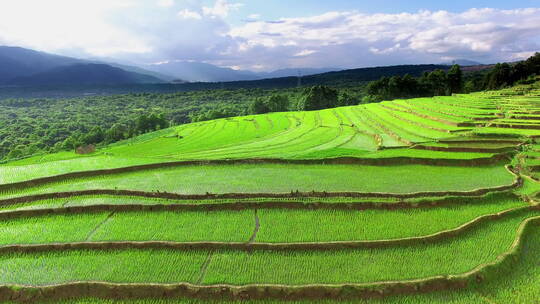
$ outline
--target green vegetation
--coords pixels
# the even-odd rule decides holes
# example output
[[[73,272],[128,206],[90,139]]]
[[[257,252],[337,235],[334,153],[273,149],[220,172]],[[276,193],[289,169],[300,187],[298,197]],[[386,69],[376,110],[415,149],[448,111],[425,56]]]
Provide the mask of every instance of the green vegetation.
[[[303,88],[280,89],[252,89],[216,90],[170,93],[135,93],[122,95],[85,97],[62,99],[0,99],[0,160],[10,160],[65,150],[72,150],[81,144],[97,144],[104,145],[134,137],[144,133],[162,129],[168,126],[242,115],[249,113],[248,105],[258,100],[263,105],[262,110],[252,111],[256,113],[287,111],[296,108],[296,104],[302,97]],[[338,85],[343,100],[347,100],[348,104],[357,104],[361,98],[362,83],[357,83],[354,87]]]
[[[115,213],[88,239],[94,241],[149,241],[153,240],[170,241],[212,241],[235,242],[246,242],[251,237],[254,225],[253,211],[245,211],[227,212],[151,212]]]
[[[12,284],[17,283],[39,285],[67,282],[81,280],[120,282],[184,282],[196,280],[201,266],[208,254],[203,251],[192,251],[179,254],[171,250],[122,250],[102,251],[75,250],[63,252],[50,252],[30,254],[13,254],[3,255],[0,259],[0,263],[5,271],[0,280],[4,284]],[[49,275],[54,272],[53,278]]]
[[[266,283],[298,285],[320,283],[355,283],[413,279],[446,274],[457,274],[466,272],[483,263],[492,261],[500,254],[509,248],[516,237],[516,230],[523,219],[531,214],[523,214],[484,227],[462,237],[435,244],[356,250],[310,252],[296,251],[281,252],[257,251],[250,253],[234,251],[215,252],[203,282],[207,284],[217,284],[227,282],[235,284]]]
[[[511,65],[507,63],[498,64],[492,69],[486,72],[480,73],[476,73],[464,76],[459,66],[455,65],[446,73],[442,69],[424,73],[420,78],[415,78],[409,75],[400,76],[384,77],[379,80],[369,83],[366,89],[367,95],[363,101],[369,102],[402,98],[412,98],[417,97],[450,95],[457,93],[467,92],[467,93],[485,90],[496,90],[516,84],[527,84],[534,83],[536,75],[540,75],[540,53],[537,53],[525,61]]]
[[[281,91],[257,97],[250,110],[265,114],[225,118],[173,126],[159,125],[161,111],[147,111],[146,118],[135,122],[141,129],[161,129],[100,147],[88,156],[62,151],[0,164],[0,211],[0,283],[8,285],[17,298],[41,301],[46,293],[37,286],[30,292],[23,286],[77,283],[84,287],[53,287],[50,301],[61,303],[107,303],[106,297],[113,295],[122,301],[134,296],[143,298],[132,303],[206,303],[225,298],[231,303],[282,303],[295,293],[293,304],[319,300],[296,293],[308,283],[317,295],[327,295],[324,284],[334,284],[344,297],[368,296],[353,303],[534,303],[538,298],[538,266],[536,253],[539,249],[540,146],[536,137],[540,136],[540,87],[535,83],[490,92],[388,101],[374,104],[337,107],[347,97],[327,86],[295,91],[296,97]],[[177,299],[148,298],[144,288],[174,288],[158,284],[194,284]],[[125,289],[132,285],[107,285],[111,293],[83,294],[96,286],[88,281],[110,283],[140,283],[138,291]],[[458,68],[444,73],[448,91],[454,92],[461,81]],[[439,276],[441,291],[424,290],[420,281]],[[412,284],[411,295],[400,289],[384,290],[382,284]],[[463,275],[470,283],[458,290],[445,285]],[[359,284],[369,284],[381,294],[360,294]],[[234,285],[236,289],[220,286],[212,297],[205,288],[215,284]],[[290,111],[301,104],[314,111]],[[434,72],[431,81],[443,80],[441,72]],[[99,132],[90,132],[84,136],[100,139]],[[108,192],[66,193],[100,189]],[[326,298],[316,302],[335,303],[336,299]],[[271,284],[264,287],[247,287],[251,284]],[[54,288],[67,288],[65,293]]]
[[[179,199],[151,198],[132,196],[94,195],[84,195],[60,199],[47,199],[31,201],[31,202],[0,205],[1,211],[26,210],[59,207],[73,207],[103,205],[124,205],[128,204],[143,205],[183,205],[187,204],[198,205],[210,204],[217,205],[222,205],[240,203],[252,203],[256,204],[273,203],[296,203],[301,206],[305,204],[354,204],[358,203],[381,204],[393,204],[402,202],[415,203],[426,203],[426,198],[416,198],[404,199],[388,197],[303,197],[296,196],[275,198],[269,197],[233,198],[211,199]],[[438,200],[444,200],[449,197],[434,197],[427,202],[432,203]]]
[[[97,225],[107,218],[108,213],[102,213],[100,214],[55,215],[39,217],[19,218],[11,220],[3,220],[0,225],[0,244],[4,245],[11,244],[26,244],[31,243],[38,244],[42,243],[71,242],[84,241]]]
[[[352,70],[336,73],[308,76],[304,83],[306,87],[293,88],[289,85],[262,85],[246,88],[240,83],[227,84],[229,89],[197,91],[174,93],[134,93],[122,95],[85,97],[64,99],[0,99],[0,161],[15,160],[31,156],[74,149],[82,145],[95,144],[103,146],[174,125],[211,120],[249,114],[303,110],[318,110],[392,99],[442,95],[502,88],[515,84],[534,84],[535,76],[540,74],[538,54],[527,60],[513,65],[501,64],[488,71],[463,74],[458,66],[451,67],[448,72],[438,69],[445,66],[404,66],[366,69],[361,71]],[[357,135],[348,141],[356,141],[358,137],[366,137],[361,128]],[[197,89],[208,89],[202,84],[186,84]],[[381,80],[370,83],[365,89],[366,81],[383,76]],[[368,137],[359,140],[367,142]]]
[[[260,210],[258,214],[261,226],[256,238],[256,242],[311,242],[394,239],[426,235],[457,227],[480,216],[499,212],[524,205],[518,199],[505,197],[495,197],[485,201],[474,199],[464,199],[463,203],[446,207],[384,211],[378,210],[353,211],[337,210],[326,211],[286,210]]]
[[[477,167],[473,168],[411,165],[380,167],[374,166],[344,165],[330,165],[238,164],[236,165],[186,166],[169,168],[84,178],[68,179],[56,183],[5,193],[7,197],[40,193],[62,192],[93,189],[138,190],[149,192],[164,192],[184,194],[263,193],[282,193],[319,191],[324,192],[373,192],[402,193],[460,191],[470,191],[481,188],[488,188],[511,185],[515,178],[502,166]],[[400,185],[393,181],[394,176],[400,176]],[[489,179],[482,178],[490,175]]]
[[[92,241],[164,241],[187,242],[200,241],[245,242],[251,239],[254,232],[255,222],[259,222],[259,229],[252,241],[277,243],[298,242],[353,241],[393,239],[428,235],[441,231],[455,228],[479,217],[526,206],[523,202],[515,197],[506,195],[499,195],[480,199],[464,199],[460,202],[434,209],[430,208],[394,210],[390,211],[374,210],[357,211],[353,210],[283,210],[265,209],[264,204],[257,210],[225,211],[110,211],[94,213],[34,216],[5,219],[0,223],[0,244],[23,244],[58,243]],[[60,206],[48,205],[33,206],[32,209],[55,208],[87,205],[91,204],[75,204],[69,199]],[[122,199],[123,204],[140,203],[140,200]],[[109,204],[115,199],[110,198],[103,201]],[[154,204],[161,203],[154,200]]]
[[[202,280],[203,284],[229,283],[236,284],[263,283],[299,284],[347,282],[351,283],[370,282],[428,277],[436,275],[464,273],[483,263],[489,262],[508,249],[516,237],[517,228],[524,219],[531,216],[531,212],[523,212],[514,216],[491,223],[469,233],[462,237],[441,242],[398,247],[328,251],[276,251],[268,250],[248,252],[229,250],[211,252],[192,250],[185,251],[165,250],[71,250],[61,252],[31,253],[16,253],[3,255],[0,259],[5,275],[0,279],[2,283],[47,284],[83,280],[122,282],[194,282],[198,277],[200,267],[208,253],[213,256]],[[32,270],[37,268],[48,270],[37,272]],[[49,273],[55,273],[53,278]]]

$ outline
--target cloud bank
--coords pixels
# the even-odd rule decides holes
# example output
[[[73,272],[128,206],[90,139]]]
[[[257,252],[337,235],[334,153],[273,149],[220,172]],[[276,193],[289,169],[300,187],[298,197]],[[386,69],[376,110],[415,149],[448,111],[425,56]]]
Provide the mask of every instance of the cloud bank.
[[[422,11],[415,13],[387,14],[366,14],[356,11],[329,12],[316,16],[292,18],[264,21],[264,12],[252,13],[241,16],[244,23],[231,21],[231,14],[237,15],[248,3],[218,0],[211,3],[194,0],[105,0],[83,1],[59,0],[40,1],[18,0],[2,4],[0,11],[0,44],[15,45],[74,56],[89,57],[106,57],[139,63],[144,63],[180,60],[194,60],[245,69],[259,69],[270,70],[287,67],[355,67],[411,63],[435,63],[460,58],[489,62],[521,59],[540,49],[540,8],[532,8],[508,10],[490,9],[472,9],[459,13],[440,11]]]
[[[377,14],[369,15],[356,12],[332,12],[307,18],[293,18],[281,19],[276,22],[252,22],[230,30],[229,34],[239,43],[238,50],[247,58],[254,58],[256,53],[262,55],[263,62],[271,62],[279,59],[283,65],[289,64],[339,66],[369,66],[385,64],[435,62],[464,58],[486,62],[492,62],[500,60],[513,60],[525,57],[540,49],[540,9],[499,10],[493,9],[473,9],[460,13],[422,11],[417,13],[389,14]]]

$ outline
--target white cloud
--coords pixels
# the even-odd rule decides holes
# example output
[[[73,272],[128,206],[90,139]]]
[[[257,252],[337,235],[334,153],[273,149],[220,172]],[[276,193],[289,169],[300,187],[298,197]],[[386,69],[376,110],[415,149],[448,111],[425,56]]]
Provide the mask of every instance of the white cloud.
[[[175,1],[173,0],[159,0],[158,2],[158,6],[163,7],[171,7],[175,5]]]
[[[163,9],[157,0],[97,0],[89,1],[55,0],[42,1],[28,0],[2,2],[0,13],[0,45],[14,45],[59,54],[84,58],[105,57],[109,60],[126,61],[145,63],[177,59],[188,60],[214,60],[223,49],[229,49],[234,42],[226,34],[230,28],[221,18],[205,18],[202,14],[202,2],[198,0],[185,1],[183,10]],[[174,5],[179,5],[181,1],[176,1]]]
[[[188,9],[184,9],[178,12],[178,16],[185,19],[195,19],[199,20],[203,18],[202,17],[198,12],[192,11]]]
[[[420,62],[435,62],[444,57],[478,59],[486,61],[508,60],[516,58],[540,48],[540,8],[528,9],[503,10],[493,9],[473,9],[460,13],[421,11],[417,13],[385,14],[364,14],[357,12],[330,12],[321,15],[304,18],[285,18],[272,22],[258,21],[234,28],[230,31],[230,35],[241,42],[240,50],[248,57],[256,51],[259,55],[263,50],[269,53],[276,51],[282,52],[281,56],[274,57],[283,60],[279,64],[292,65],[304,62],[319,66],[331,63],[355,66],[380,64],[382,58],[391,63],[397,57],[403,62],[409,60],[413,63]],[[365,55],[352,58],[340,58],[339,54],[348,54],[352,49]],[[309,61],[297,58],[311,55]]]
[[[309,50],[305,49],[307,50],[302,50],[299,52],[293,55],[296,57],[300,57],[312,55],[313,54],[318,52],[314,50]]]
[[[17,1],[3,1],[0,10],[0,44],[15,45],[53,52],[65,50],[74,52],[104,56],[127,52],[134,53],[149,53],[154,49],[140,39],[128,29],[116,26],[108,21],[109,13],[130,9],[138,6],[136,1],[123,0],[115,1],[98,0],[90,1],[54,0],[44,1],[19,0]]]
[[[334,12],[304,18],[284,18],[268,22],[262,21],[258,14],[241,16],[250,21],[234,28],[225,20],[244,4],[223,0],[217,0],[208,5],[202,0],[95,0],[91,1],[51,0],[45,1],[25,0],[7,1],[2,2],[0,12],[0,44],[14,45],[79,57],[106,56],[114,59],[145,63],[181,60],[195,60],[244,69],[274,69],[286,67],[353,67],[411,63],[433,63],[462,58],[486,62],[521,59],[540,49],[540,8],[507,10],[491,9],[473,9],[458,13],[442,11],[393,14],[365,14],[354,11]]]
[[[215,17],[226,18],[228,15],[230,11],[238,9],[244,5],[241,3],[230,3],[226,0],[217,0],[214,5],[213,7],[206,7],[206,6],[202,8],[203,14],[206,16]]]

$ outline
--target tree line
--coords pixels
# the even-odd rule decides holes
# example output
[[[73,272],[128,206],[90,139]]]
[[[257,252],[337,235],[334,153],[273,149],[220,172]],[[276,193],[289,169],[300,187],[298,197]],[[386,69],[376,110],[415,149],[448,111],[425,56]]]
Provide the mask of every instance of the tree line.
[[[264,98],[257,98],[248,106],[248,114],[263,114],[271,112],[300,111],[305,111],[318,110],[337,107],[355,105],[359,104],[361,100],[361,95],[353,93],[347,90],[342,90],[322,85],[308,87],[303,89],[300,95],[292,99],[288,95],[277,94]]]
[[[421,77],[415,78],[409,75],[400,76],[384,77],[367,85],[366,90],[367,95],[363,98],[364,102],[376,102],[384,100],[388,100],[402,98],[409,98],[433,96],[444,95],[449,95],[462,92],[463,88],[463,73],[459,65],[454,65],[446,72],[440,69],[430,72],[424,72]]]
[[[17,99],[13,98],[0,100],[0,160],[16,159],[40,153],[54,152],[62,150],[73,150],[79,146],[91,144],[104,145],[130,138],[145,133],[185,123],[252,114],[262,114],[271,112],[317,110],[399,98],[425,97],[457,93],[496,89],[516,84],[534,81],[534,75],[540,75],[540,53],[524,61],[512,64],[499,64],[487,71],[471,73],[463,73],[457,64],[447,71],[439,70],[424,73],[417,78],[409,75],[385,77],[371,83],[359,82],[354,84],[330,86],[320,85],[305,87],[281,89],[246,89],[179,92],[170,94],[158,93],[137,93],[118,95],[55,99]]]
[[[180,92],[171,94],[157,93],[137,93],[118,95],[54,99],[39,98],[29,99],[13,98],[0,100],[0,161],[12,160],[38,154],[69,150],[74,151],[77,147],[92,144],[98,146],[105,145],[171,126],[200,121],[274,111],[295,110],[299,102],[314,109],[329,106],[326,100],[324,104],[317,104],[309,100],[305,102],[304,91],[322,91],[319,89],[290,88],[286,89],[247,89]],[[362,84],[352,87],[345,87],[322,90],[330,92],[328,101],[335,106],[337,101],[355,104],[361,100]],[[264,106],[255,110],[250,107],[254,101],[262,102]]]
[[[469,93],[478,91],[499,89],[521,83],[528,83],[534,80],[536,75],[540,75],[540,53],[537,53],[526,60],[513,64],[506,63],[498,64],[485,72],[477,72],[464,75],[459,65],[454,65],[446,72],[440,69],[430,72],[424,72],[422,76],[416,78],[409,75],[387,77],[383,77],[376,81],[370,82],[366,88],[366,95],[363,99],[364,103],[404,98],[429,97],[436,96],[451,95],[455,93]]]

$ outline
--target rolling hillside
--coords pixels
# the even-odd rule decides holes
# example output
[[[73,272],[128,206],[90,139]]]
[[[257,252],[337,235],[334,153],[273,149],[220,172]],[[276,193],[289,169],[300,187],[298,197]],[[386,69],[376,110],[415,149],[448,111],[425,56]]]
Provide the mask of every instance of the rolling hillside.
[[[74,64],[72,65],[59,67],[29,76],[15,78],[8,82],[10,85],[35,86],[45,86],[78,85],[118,85],[139,84],[162,83],[162,80],[152,76],[132,72],[128,72],[122,69],[103,64]]]
[[[67,66],[73,64],[80,63],[81,61],[77,59],[49,54],[23,48],[15,47],[0,46],[0,66],[2,67],[0,70],[0,84],[4,83],[15,78],[28,76],[62,66]]]
[[[118,85],[133,84],[160,83],[164,82],[157,73],[150,72],[140,68],[113,64],[111,65],[99,62],[55,55],[24,48],[16,47],[0,46],[0,85],[18,85],[31,86],[54,85]]]
[[[449,69],[447,65],[404,65],[383,67],[354,69],[304,76],[299,83],[298,76],[273,78],[245,81],[213,82],[171,83],[154,83],[119,85],[106,86],[100,85],[80,85],[49,87],[45,89],[39,86],[19,88],[15,87],[0,87],[0,99],[11,98],[65,98],[83,96],[91,94],[100,95],[110,95],[134,93],[169,93],[224,89],[228,90],[247,89],[274,89],[297,88],[299,84],[303,87],[318,85],[326,85],[340,88],[347,87],[358,88],[370,81],[376,80],[383,76],[402,75],[409,74],[417,77],[424,72],[439,69]]]
[[[69,303],[107,303],[105,299],[141,299],[133,303],[205,303],[210,299],[272,303],[281,300],[332,303],[336,298],[358,303],[532,303],[539,297],[537,252],[540,248],[540,209],[538,204],[540,189],[540,91],[528,85],[500,91],[442,97],[394,101],[309,112],[291,112],[230,118],[184,125],[147,134],[82,155],[69,152],[38,156],[0,165],[0,244],[2,299],[46,300]]]
[[[404,65],[381,67],[365,68],[351,69],[311,75],[301,77],[301,86],[325,85],[338,86],[357,85],[361,83],[376,80],[384,76],[404,75],[408,74],[412,76],[418,76],[427,71],[433,71],[437,69],[447,70],[450,66],[442,65],[424,64],[426,65]],[[207,88],[288,88],[298,86],[299,82],[297,76],[291,76],[248,81],[223,82],[215,85],[209,84],[200,84]],[[199,84],[195,83],[193,84],[184,84],[180,86],[184,87],[197,86]]]
[[[272,78],[278,78],[296,76],[300,74],[304,76],[324,73],[332,71],[336,71],[341,70],[336,68],[332,69],[328,68],[309,68],[287,69],[282,69],[270,72],[257,72],[246,70],[236,70],[225,67],[221,67],[207,63],[183,61],[174,61],[143,66],[150,70],[174,76],[178,79],[182,79],[191,82],[221,82],[244,81],[256,80]]]

